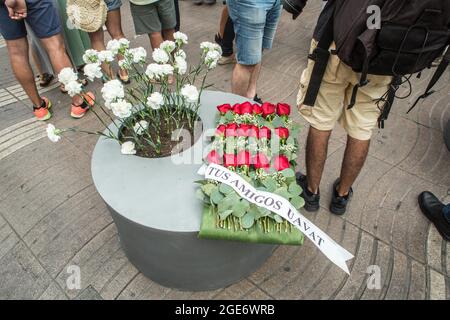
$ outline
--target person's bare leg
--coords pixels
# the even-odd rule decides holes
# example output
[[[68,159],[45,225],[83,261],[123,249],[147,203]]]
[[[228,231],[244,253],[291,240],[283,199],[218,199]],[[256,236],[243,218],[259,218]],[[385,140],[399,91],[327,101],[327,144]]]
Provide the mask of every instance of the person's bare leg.
[[[104,42],[104,33],[102,28],[94,32],[88,34],[91,42],[92,48],[96,50],[97,51],[101,51],[106,50],[106,48]],[[110,64],[104,63],[103,62],[101,66],[104,73],[109,79],[113,79],[115,78]]]
[[[255,97],[257,88],[257,82],[259,78],[261,67],[261,63],[260,63],[256,65],[251,75],[249,85],[247,90],[247,94],[246,96],[253,99]]]
[[[341,169],[340,180],[338,188],[338,192],[339,196],[345,196],[348,194],[351,187],[358,176],[366,160],[369,149],[370,144],[370,140],[359,140],[348,136],[347,139],[347,143],[343,161]]]
[[[240,95],[248,98],[252,98],[255,96],[248,96],[248,90],[251,78],[256,65],[246,65],[236,64],[233,71],[232,78],[232,93]]]
[[[331,131],[321,131],[314,128],[310,127],[307,139],[306,150],[306,171],[308,186],[309,191],[315,194],[317,194],[319,190],[320,183],[322,176],[327,156],[329,138],[331,134]]]
[[[105,24],[109,34],[110,34],[111,38],[118,40],[124,38],[125,38],[125,36],[122,29],[121,20],[121,14],[120,9],[119,9],[108,12],[107,19]],[[121,77],[127,77],[128,75],[128,71],[126,70],[121,69],[119,70]],[[123,56],[119,54],[117,57],[118,61],[119,61],[123,60]]]
[[[33,62],[36,68],[39,73],[39,74],[42,79],[43,74],[45,73],[42,66],[41,62],[38,56],[36,51],[32,48],[30,50],[31,56],[33,60]]]
[[[46,38],[40,39],[43,45],[44,46],[52,64],[54,70],[56,74],[59,74],[62,69],[67,68],[73,68],[72,64],[68,56],[65,48],[64,41],[61,34],[59,34]],[[79,96],[75,96],[71,98],[74,105],[80,105],[83,103],[83,99]]]
[[[222,39],[223,38],[225,30],[225,27],[229,16],[228,11],[227,5],[226,7],[225,5],[222,11],[220,20],[219,25],[219,35]]]
[[[29,58],[28,51],[29,50],[28,43],[26,38],[22,38],[15,40],[7,40],[6,42],[11,63],[12,69],[15,75],[15,76],[30,99],[34,106],[41,107],[42,100],[39,94],[35,84],[33,71],[29,62]]]
[[[167,40],[174,41],[174,34],[175,30],[173,29],[164,29],[166,30],[162,30],[162,36],[164,40]]]
[[[164,40],[161,32],[153,32],[149,34],[149,37],[152,49],[154,50],[158,48]]]

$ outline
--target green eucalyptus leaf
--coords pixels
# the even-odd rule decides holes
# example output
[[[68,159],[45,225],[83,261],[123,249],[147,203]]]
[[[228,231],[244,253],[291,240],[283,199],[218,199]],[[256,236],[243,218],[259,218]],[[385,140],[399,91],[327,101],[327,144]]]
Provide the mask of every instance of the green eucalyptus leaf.
[[[290,200],[290,202],[296,209],[299,209],[303,207],[304,205],[304,199],[302,197],[298,196],[294,197]]]
[[[290,183],[289,188],[290,189],[288,189],[291,194],[296,195],[300,195],[302,193],[302,189],[296,182],[295,180],[294,182]]]
[[[209,183],[204,185],[201,188],[201,189],[206,195],[210,196],[213,190],[217,188],[217,186],[215,184]]]
[[[284,221],[282,217],[279,215],[275,214],[273,217],[274,220],[278,223],[282,223]]]
[[[246,229],[247,229],[251,228],[254,224],[255,223],[255,219],[254,215],[250,212],[246,214],[245,214],[242,219],[242,227]]]
[[[277,189],[276,189],[274,193],[286,199],[289,199],[291,196],[292,195],[288,192],[287,187],[282,187]]]
[[[214,204],[218,204],[224,200],[222,199],[226,198],[221,194],[217,188],[216,190],[212,191],[211,196],[210,195],[211,200]]]
[[[219,191],[225,195],[232,193],[234,191],[232,187],[231,187],[226,184],[223,183],[219,185]]]
[[[295,177],[295,173],[293,169],[289,168],[286,169],[282,171],[281,172],[283,176],[287,178],[294,177]]]
[[[277,184],[275,180],[271,177],[266,177],[262,182],[269,192],[272,192],[276,190],[277,186]]]
[[[260,217],[265,217],[270,215],[271,213],[271,211],[267,209],[262,207],[258,207],[258,210],[260,214]]]
[[[231,213],[232,215],[233,210],[226,210],[224,211],[219,213],[219,216],[221,220],[225,220]]]

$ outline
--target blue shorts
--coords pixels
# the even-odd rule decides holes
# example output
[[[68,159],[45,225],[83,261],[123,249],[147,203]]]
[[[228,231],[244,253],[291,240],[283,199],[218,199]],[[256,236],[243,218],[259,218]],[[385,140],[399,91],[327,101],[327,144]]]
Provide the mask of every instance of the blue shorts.
[[[61,33],[61,24],[58,10],[55,6],[52,0],[26,0],[27,8],[27,17],[23,20],[17,21],[9,18],[8,11],[2,0],[0,3],[0,32],[5,40],[14,40],[26,37],[27,33],[25,23],[26,22],[38,38],[47,38],[55,35]]]
[[[233,21],[236,37],[237,60],[240,65],[254,65],[260,63],[262,56],[262,49],[271,49],[282,7],[281,0],[227,0],[227,3],[230,17]]]
[[[121,0],[104,0],[107,6],[107,12],[119,9],[122,5],[122,4]]]

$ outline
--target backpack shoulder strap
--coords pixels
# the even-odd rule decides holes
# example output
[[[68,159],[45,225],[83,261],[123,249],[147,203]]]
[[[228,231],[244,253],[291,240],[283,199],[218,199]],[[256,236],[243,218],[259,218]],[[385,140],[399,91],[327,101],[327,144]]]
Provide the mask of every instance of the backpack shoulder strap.
[[[334,24],[334,12],[332,12],[327,19],[326,23],[323,27],[322,32],[318,40],[318,44],[313,53],[308,56],[309,59],[315,61],[308,87],[303,103],[305,105],[313,107],[315,104],[328,63],[330,55],[330,47],[334,39],[334,34],[333,30]]]
[[[415,108],[419,101],[426,98],[435,92],[436,91],[432,90],[435,85],[439,80],[444,73],[450,63],[450,48],[448,48],[446,53],[443,57],[441,62],[437,68],[437,69],[433,75],[426,89],[424,94],[420,95],[415,102],[410,108],[407,112],[408,113]]]

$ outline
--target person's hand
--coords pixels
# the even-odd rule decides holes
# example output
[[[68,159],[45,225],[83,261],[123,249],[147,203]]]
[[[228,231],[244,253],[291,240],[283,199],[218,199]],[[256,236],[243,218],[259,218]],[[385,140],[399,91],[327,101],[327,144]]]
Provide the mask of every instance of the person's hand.
[[[282,0],[282,4],[284,9],[288,12],[292,14],[293,20],[294,20],[299,16],[303,9],[306,4],[306,1],[308,0]]]
[[[9,16],[11,19],[16,20],[21,20],[27,17],[27,6],[25,0],[5,0],[5,4],[8,10]]]

